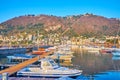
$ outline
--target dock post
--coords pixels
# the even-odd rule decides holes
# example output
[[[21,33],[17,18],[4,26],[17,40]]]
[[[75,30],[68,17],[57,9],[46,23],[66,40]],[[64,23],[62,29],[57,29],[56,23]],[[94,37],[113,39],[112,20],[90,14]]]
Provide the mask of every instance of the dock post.
[[[2,80],[8,80],[8,73],[2,73]]]
[[[60,66],[60,54],[58,52],[58,66]]]

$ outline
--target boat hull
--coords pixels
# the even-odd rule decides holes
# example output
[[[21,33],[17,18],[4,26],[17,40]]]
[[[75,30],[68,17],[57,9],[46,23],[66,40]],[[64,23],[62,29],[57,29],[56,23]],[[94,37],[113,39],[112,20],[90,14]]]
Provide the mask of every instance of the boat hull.
[[[24,74],[20,73],[22,74],[17,74],[18,77],[40,77],[51,78],[55,78],[66,77],[70,77],[74,78],[81,75],[81,73],[71,74],[62,74],[64,75],[58,74],[34,74],[26,73]]]

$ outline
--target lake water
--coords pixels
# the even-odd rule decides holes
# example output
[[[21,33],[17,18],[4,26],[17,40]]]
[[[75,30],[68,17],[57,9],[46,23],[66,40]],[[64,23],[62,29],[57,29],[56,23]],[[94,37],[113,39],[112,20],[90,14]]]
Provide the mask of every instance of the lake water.
[[[80,49],[76,50],[75,51],[74,55],[75,57],[73,59],[73,65],[77,67],[75,68],[82,69],[83,71],[83,78],[85,78],[89,80],[107,80],[105,79],[110,80],[120,80],[120,57],[118,56],[112,56],[112,54],[108,53],[104,54],[98,53],[89,53],[83,50],[78,50]],[[80,77],[81,79],[81,76]]]
[[[77,80],[82,80],[80,79],[85,80],[120,80],[120,57],[111,56],[113,55],[109,53],[105,54],[97,53],[89,53],[83,50],[77,49],[73,55],[74,55],[74,58],[72,60],[73,67],[77,69],[82,69],[83,71],[82,75],[78,77],[77,76]],[[7,62],[6,56],[4,55],[0,55],[0,64],[3,64]]]

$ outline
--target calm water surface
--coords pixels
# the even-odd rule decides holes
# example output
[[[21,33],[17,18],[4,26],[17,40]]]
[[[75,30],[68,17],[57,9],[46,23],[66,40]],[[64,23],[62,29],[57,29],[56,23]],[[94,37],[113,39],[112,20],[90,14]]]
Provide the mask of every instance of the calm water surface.
[[[106,79],[111,80],[120,80],[120,57],[112,56],[112,54],[108,53],[104,54],[98,53],[100,54],[96,53],[88,53],[87,51],[81,50],[75,50],[74,56],[75,56],[73,59],[73,63],[74,67],[76,64],[76,67],[83,70],[83,75],[89,77],[90,80],[106,80]],[[91,76],[91,79],[90,78]]]

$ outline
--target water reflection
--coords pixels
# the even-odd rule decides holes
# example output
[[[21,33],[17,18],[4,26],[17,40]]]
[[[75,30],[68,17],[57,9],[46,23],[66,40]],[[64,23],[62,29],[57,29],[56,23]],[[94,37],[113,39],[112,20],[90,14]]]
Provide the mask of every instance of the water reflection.
[[[79,68],[83,70],[83,74],[86,75],[90,75],[97,74],[97,73],[106,71],[111,70],[120,70],[120,60],[113,60],[112,54],[104,54],[98,53],[100,54],[96,53],[89,53],[83,50],[82,51],[80,50],[76,50],[74,55],[75,57],[73,59],[73,65],[77,65],[81,67]]]
[[[120,60],[120,56],[114,56],[113,55],[112,60]]]

